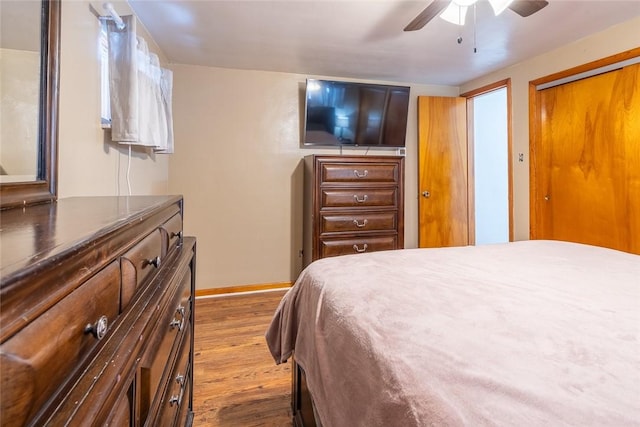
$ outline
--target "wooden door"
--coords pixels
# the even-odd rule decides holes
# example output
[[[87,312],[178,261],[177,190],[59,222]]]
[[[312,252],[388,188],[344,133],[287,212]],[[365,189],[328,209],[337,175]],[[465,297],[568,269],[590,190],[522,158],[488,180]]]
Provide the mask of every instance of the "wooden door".
[[[419,247],[463,246],[469,244],[467,120],[466,115],[466,99],[451,97],[418,97],[419,198]]]
[[[536,94],[537,100],[536,138],[532,150],[532,238],[563,240],[597,245],[640,254],[640,63],[613,71],[540,91]]]

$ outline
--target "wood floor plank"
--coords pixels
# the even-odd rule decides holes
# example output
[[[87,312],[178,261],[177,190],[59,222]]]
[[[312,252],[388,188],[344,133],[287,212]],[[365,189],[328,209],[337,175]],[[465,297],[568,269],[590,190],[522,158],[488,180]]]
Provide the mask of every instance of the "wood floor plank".
[[[264,334],[274,312],[285,291],[273,291],[256,293],[197,299],[195,309],[194,361],[194,390],[193,399],[195,415],[194,427],[292,427],[291,400],[291,379],[290,364],[275,365],[266,345]]]

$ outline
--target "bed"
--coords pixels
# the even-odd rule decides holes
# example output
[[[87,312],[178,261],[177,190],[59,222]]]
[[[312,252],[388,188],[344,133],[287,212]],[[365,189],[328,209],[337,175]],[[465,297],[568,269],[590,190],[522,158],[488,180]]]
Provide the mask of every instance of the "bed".
[[[294,357],[294,412],[302,411],[300,384],[307,386],[312,400],[315,423],[327,427],[358,426],[491,425],[525,426],[592,425],[630,426],[640,424],[640,256],[582,244],[537,240],[494,245],[431,249],[410,249],[321,259],[308,266],[282,300],[266,333],[267,344],[277,364]]]

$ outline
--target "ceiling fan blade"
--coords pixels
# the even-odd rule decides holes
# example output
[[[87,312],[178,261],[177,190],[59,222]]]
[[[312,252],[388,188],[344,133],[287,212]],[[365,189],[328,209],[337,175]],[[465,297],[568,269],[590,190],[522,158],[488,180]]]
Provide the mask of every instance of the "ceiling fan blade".
[[[422,28],[431,20],[443,11],[449,4],[452,0],[435,0],[428,6],[405,27],[403,31],[413,31],[418,30]]]
[[[544,0],[514,0],[508,7],[512,10],[518,14],[523,17],[529,16],[537,12],[548,5],[548,1]]]

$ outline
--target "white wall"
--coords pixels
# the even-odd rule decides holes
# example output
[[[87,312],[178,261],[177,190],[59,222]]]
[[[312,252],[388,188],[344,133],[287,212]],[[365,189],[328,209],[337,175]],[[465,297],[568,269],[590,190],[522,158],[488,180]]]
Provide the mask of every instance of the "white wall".
[[[100,66],[98,45],[100,30],[99,21],[91,9],[93,2],[76,0],[63,0],[62,5],[60,85],[58,194],[59,198],[89,195],[95,196],[127,194],[126,174],[128,158],[128,148],[111,143],[109,133],[100,128]],[[130,175],[132,194],[166,194],[168,189],[168,156],[135,150],[132,155]],[[165,64],[165,58],[141,26],[137,29],[149,43],[150,49],[159,54]],[[123,2],[116,2],[116,6],[123,7]]]
[[[318,149],[300,148],[301,115],[303,110],[305,75],[174,65],[174,127],[176,138],[176,153],[170,157],[169,192],[183,194],[185,198],[185,232],[198,237],[198,287],[202,289],[238,285],[286,282],[296,279],[302,264],[297,252],[302,248],[302,171],[300,163],[303,156],[315,153],[339,153],[339,149]],[[425,95],[457,96],[458,88],[437,86],[411,85],[406,156],[405,247],[417,247],[417,149],[416,96]],[[366,152],[361,149],[343,152],[358,154]],[[369,155],[382,152],[369,150]]]
[[[631,20],[553,51],[495,72],[460,86],[462,93],[511,77],[512,90],[513,172],[514,240],[525,240],[529,238],[529,103],[529,81],[638,47],[640,46],[640,16]],[[518,162],[518,153],[524,153],[524,162]]]

